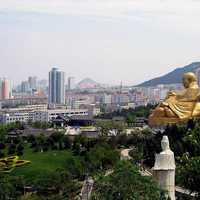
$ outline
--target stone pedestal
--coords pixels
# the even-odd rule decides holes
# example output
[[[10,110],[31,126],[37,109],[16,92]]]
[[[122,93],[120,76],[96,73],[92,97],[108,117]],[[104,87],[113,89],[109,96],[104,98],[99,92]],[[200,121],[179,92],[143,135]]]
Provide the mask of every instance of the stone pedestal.
[[[153,168],[153,175],[155,179],[158,183],[161,188],[166,191],[171,200],[175,200],[175,164],[174,153],[170,150],[169,145],[169,141],[167,136],[163,136],[162,143],[161,141],[162,150],[163,150],[160,154],[156,154],[155,164]]]

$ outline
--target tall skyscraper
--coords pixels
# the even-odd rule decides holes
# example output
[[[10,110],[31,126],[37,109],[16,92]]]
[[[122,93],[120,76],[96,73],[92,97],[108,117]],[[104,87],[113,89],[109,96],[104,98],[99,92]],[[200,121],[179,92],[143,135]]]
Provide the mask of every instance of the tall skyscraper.
[[[52,69],[49,73],[49,91],[48,100],[49,104],[65,104],[65,73],[61,71],[57,68],[52,68]]]
[[[9,79],[8,81],[5,77],[2,81],[1,88],[1,97],[3,100],[11,98],[10,97],[10,86]]]
[[[68,77],[68,81],[67,88],[68,90],[72,90],[75,89],[75,78],[73,77]]]

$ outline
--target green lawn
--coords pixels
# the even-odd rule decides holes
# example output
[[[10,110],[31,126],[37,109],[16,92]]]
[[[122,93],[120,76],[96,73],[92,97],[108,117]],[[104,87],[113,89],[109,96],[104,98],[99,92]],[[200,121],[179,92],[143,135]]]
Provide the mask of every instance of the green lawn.
[[[11,173],[11,175],[18,176],[24,176],[25,179],[30,181],[35,179],[38,176],[47,174],[52,172],[56,170],[57,169],[64,167],[66,164],[66,158],[71,155],[71,152],[67,151],[56,151],[38,152],[34,152],[28,147],[26,147],[24,151],[24,155],[19,159],[27,160],[31,161],[31,164],[30,164],[20,167],[15,168]]]

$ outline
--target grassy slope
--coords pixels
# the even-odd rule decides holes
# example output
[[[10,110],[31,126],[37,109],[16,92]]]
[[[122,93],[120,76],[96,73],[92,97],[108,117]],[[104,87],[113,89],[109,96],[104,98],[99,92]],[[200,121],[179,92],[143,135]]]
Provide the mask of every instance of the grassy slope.
[[[39,174],[45,175],[46,173],[50,173],[56,170],[65,166],[65,162],[67,157],[70,156],[71,153],[67,151],[51,151],[40,153],[42,152],[36,152],[38,153],[33,152],[31,148],[26,147],[24,153],[24,154],[20,159],[28,160],[31,161],[31,164],[30,164],[14,169],[11,175],[22,176],[23,176],[28,180],[32,180],[36,178],[36,176],[41,175]]]

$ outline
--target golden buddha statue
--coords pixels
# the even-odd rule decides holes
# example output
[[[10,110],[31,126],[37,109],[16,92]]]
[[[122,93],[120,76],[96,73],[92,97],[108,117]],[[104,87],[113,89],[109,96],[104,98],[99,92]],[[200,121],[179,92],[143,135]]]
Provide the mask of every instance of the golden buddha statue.
[[[149,118],[149,125],[152,126],[157,126],[171,124],[188,121],[189,119],[196,118],[200,117],[200,89],[197,82],[197,78],[195,74],[191,72],[190,72],[183,74],[183,84],[185,89],[182,91],[176,93],[174,92],[169,92],[164,102],[160,103],[157,107],[152,113]]]

